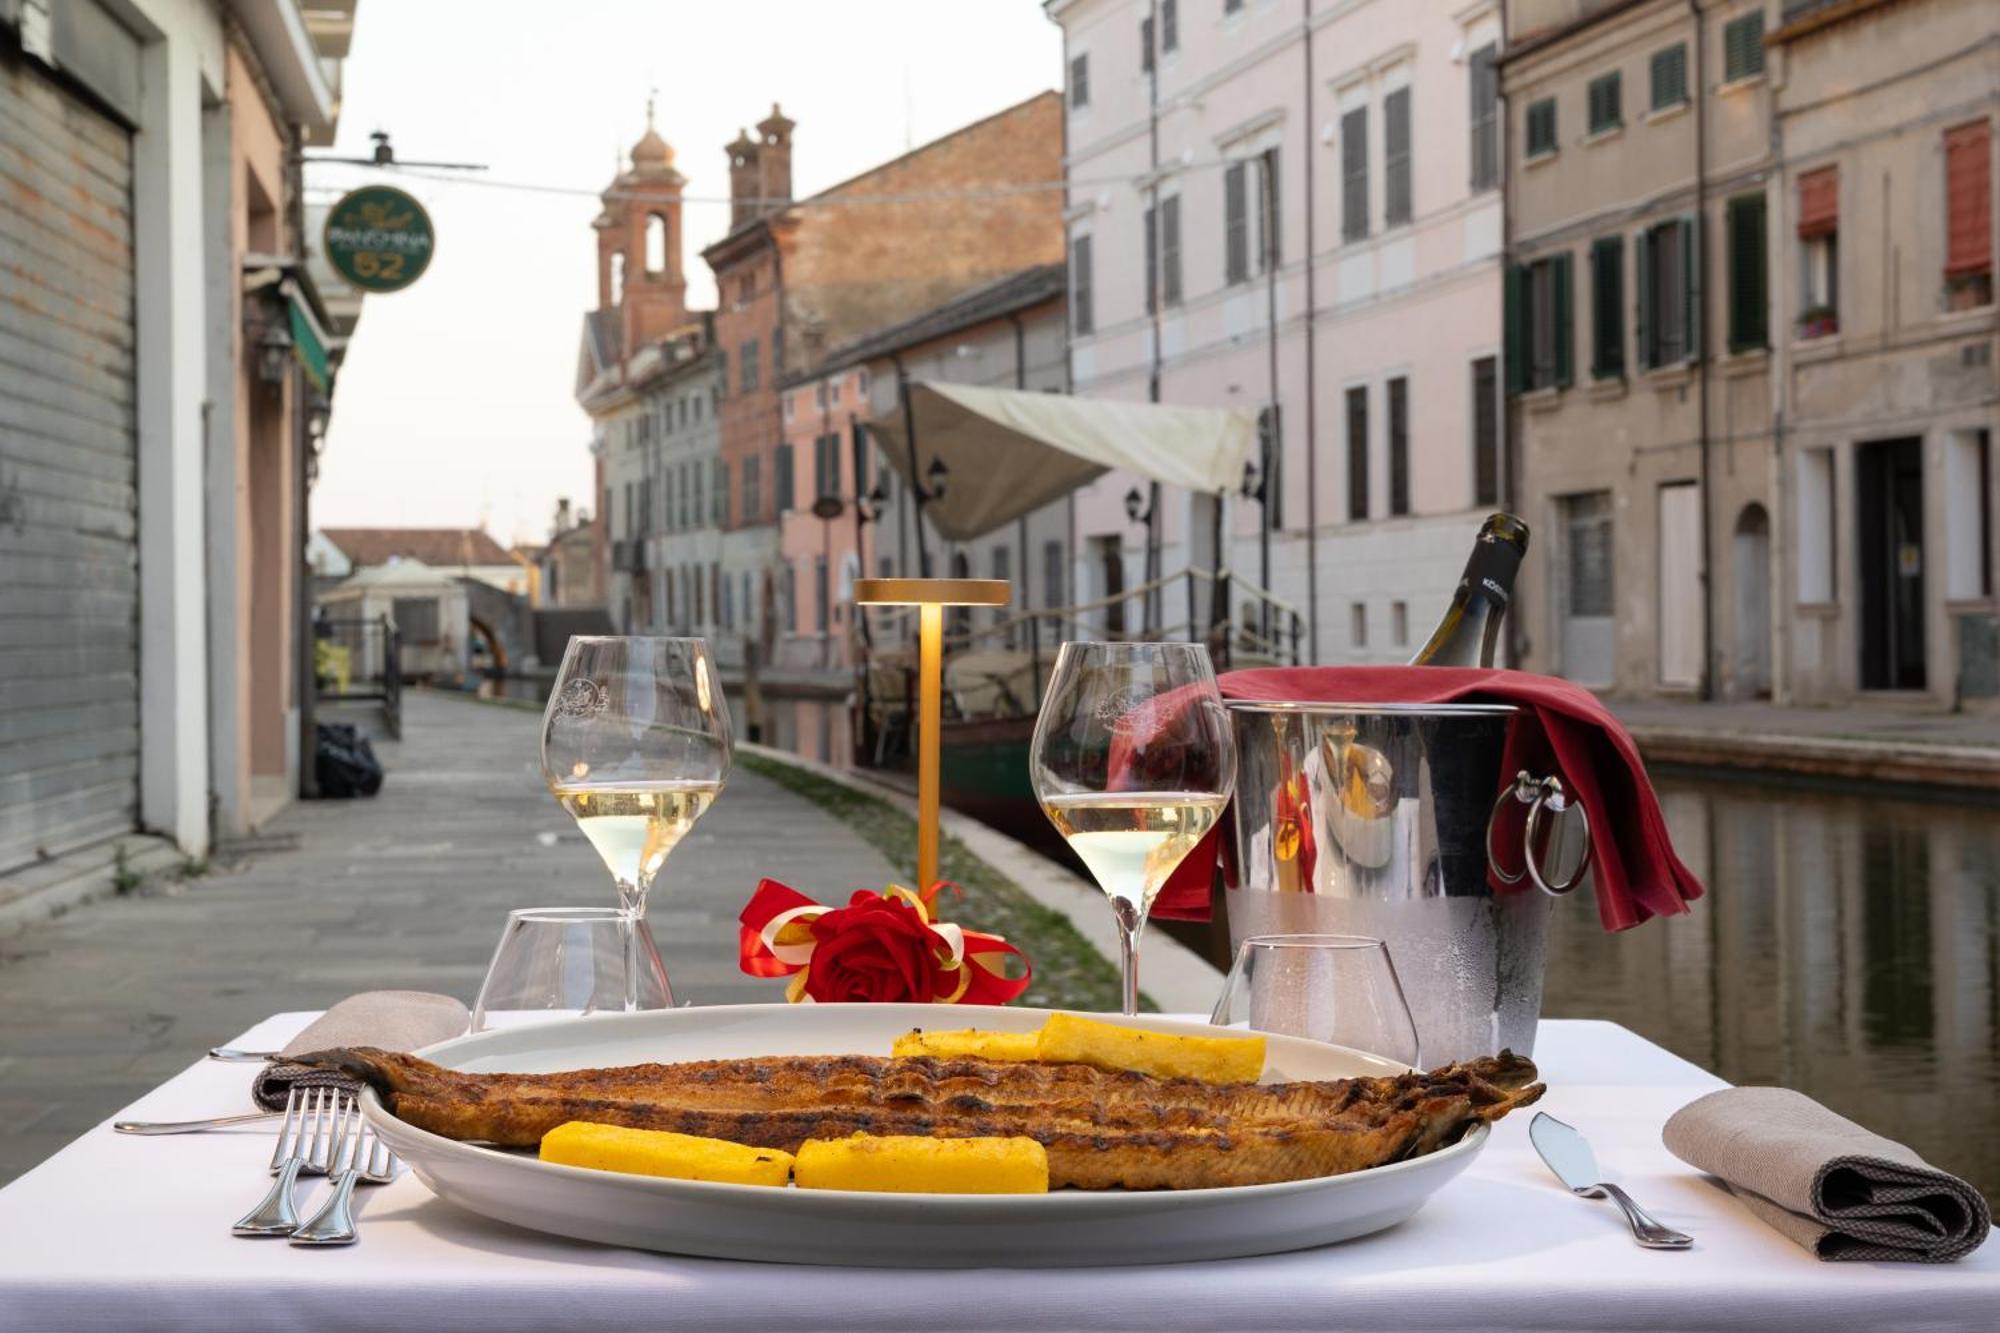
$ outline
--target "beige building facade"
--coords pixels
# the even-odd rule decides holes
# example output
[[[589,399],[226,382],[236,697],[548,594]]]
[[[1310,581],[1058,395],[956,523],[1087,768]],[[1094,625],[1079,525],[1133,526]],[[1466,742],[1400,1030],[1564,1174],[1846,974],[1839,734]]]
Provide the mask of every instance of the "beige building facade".
[[[1990,127],[2000,90],[1990,12],[1976,3],[1930,0],[1834,6],[1754,0],[1514,4],[1502,83],[1506,95],[1509,257],[1504,338],[1515,489],[1539,539],[1522,571],[1515,632],[1526,663],[1623,696],[1758,698],[1835,704],[1865,691],[1896,691],[1948,703],[1991,662],[1993,339]]]

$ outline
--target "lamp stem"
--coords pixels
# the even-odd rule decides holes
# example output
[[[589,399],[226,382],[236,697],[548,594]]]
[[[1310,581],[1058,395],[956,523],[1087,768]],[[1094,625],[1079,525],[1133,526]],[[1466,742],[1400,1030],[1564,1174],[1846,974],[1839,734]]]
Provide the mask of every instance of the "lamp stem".
[[[919,759],[918,892],[926,891],[939,880],[939,846],[942,605],[927,602],[919,607],[920,630],[918,755]]]

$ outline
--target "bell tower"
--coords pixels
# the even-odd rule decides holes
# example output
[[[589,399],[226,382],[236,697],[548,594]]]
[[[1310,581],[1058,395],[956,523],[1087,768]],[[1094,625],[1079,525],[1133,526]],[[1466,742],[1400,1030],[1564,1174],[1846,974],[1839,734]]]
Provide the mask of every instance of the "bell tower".
[[[674,152],[654,127],[654,102],[648,98],[646,131],[629,153],[629,167],[621,171],[601,197],[604,207],[593,225],[598,237],[598,310],[619,312],[623,357],[687,324],[686,287],[682,264],[682,189],[686,180],[674,167]]]

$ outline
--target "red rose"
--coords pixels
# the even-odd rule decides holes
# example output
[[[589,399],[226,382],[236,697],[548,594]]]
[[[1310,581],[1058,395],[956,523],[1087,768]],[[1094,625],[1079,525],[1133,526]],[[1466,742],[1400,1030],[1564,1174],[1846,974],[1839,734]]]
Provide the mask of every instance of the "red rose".
[[[939,953],[945,947],[917,909],[900,897],[886,897],[878,893],[856,892],[847,907],[829,910],[809,924],[816,942],[803,989],[815,1002],[928,1002],[950,992],[950,986],[940,980]]]

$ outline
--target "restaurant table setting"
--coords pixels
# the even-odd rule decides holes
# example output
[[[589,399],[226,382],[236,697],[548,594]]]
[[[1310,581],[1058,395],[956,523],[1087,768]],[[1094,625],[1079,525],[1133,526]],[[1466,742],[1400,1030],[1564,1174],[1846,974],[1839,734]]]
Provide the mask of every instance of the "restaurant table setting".
[[[729,779],[731,721],[701,639],[573,638],[543,718],[542,771],[613,877],[618,906],[513,911],[474,1003],[420,991],[381,991],[263,1020],[0,1191],[0,1330],[225,1329],[378,1330],[900,1328],[1847,1329],[2000,1327],[2000,1269],[1986,1200],[1966,1183],[1792,1091],[1733,1087],[1614,1023],[1539,1018],[1549,904],[1588,881],[1607,931],[1685,912],[1704,888],[1677,858],[1631,738],[1588,692],[1555,680],[1487,670],[1278,669],[1216,676],[1199,644],[1064,644],[1027,756],[1034,799],[1103,890],[1120,929],[1121,1016],[1019,1007],[1034,972],[1024,943],[960,925],[954,886],[749,886],[734,945],[743,972],[773,981],[771,1005],[677,1006],[644,912],[664,862]],[[1226,911],[1234,957],[1211,1014],[1140,1015],[1139,947],[1150,910],[1197,916]],[[942,605],[1004,602],[1004,587],[975,580],[875,580],[857,598],[920,604],[928,637]],[[935,715],[919,734],[919,866],[937,865]]]

